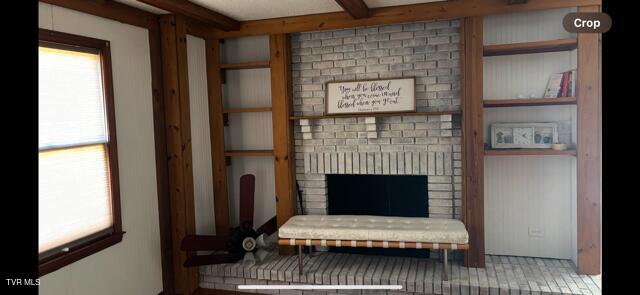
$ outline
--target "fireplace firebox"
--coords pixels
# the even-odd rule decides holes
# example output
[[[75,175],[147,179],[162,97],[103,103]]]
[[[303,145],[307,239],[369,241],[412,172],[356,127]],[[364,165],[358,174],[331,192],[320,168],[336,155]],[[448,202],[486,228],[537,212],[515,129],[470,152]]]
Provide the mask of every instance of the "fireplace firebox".
[[[427,176],[387,175],[345,175],[329,174],[327,177],[328,215],[368,215],[414,217],[429,217],[428,201]],[[343,247],[334,247],[330,250],[336,252],[375,255],[420,257],[429,257],[429,251],[412,249],[359,248]]]

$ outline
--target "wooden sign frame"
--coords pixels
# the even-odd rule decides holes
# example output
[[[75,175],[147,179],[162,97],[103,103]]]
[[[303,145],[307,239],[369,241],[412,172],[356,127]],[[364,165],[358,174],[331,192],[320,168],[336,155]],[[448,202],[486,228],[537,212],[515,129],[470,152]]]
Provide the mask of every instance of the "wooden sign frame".
[[[415,82],[415,77],[404,77],[400,78],[388,78],[378,79],[356,80],[332,81],[327,81],[324,86],[325,92],[325,97],[324,101],[325,105],[325,115],[338,115],[355,114],[353,115],[370,114],[374,115],[377,114],[402,113],[416,112]],[[409,109],[398,110],[392,111],[375,111],[367,112],[369,111],[355,112],[329,112],[329,105],[330,101],[329,94],[329,84],[348,83],[355,83],[357,82],[362,83],[382,81],[393,81],[395,80],[411,80],[413,91],[410,91],[412,97],[406,100],[410,100],[413,106]]]

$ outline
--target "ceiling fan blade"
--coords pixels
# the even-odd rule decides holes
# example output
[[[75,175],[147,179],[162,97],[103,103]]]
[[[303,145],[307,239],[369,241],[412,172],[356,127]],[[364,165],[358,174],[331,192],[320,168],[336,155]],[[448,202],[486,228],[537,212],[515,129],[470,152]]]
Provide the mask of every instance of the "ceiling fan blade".
[[[226,248],[226,244],[229,239],[229,236],[221,236],[199,235],[188,235],[182,240],[180,249],[184,251],[212,250],[223,250]]]
[[[263,233],[270,235],[277,231],[277,221],[276,216],[274,216],[257,229],[257,234],[259,235]]]
[[[239,217],[240,225],[242,226],[246,225],[248,228],[253,228],[254,206],[255,182],[255,176],[251,174],[244,174],[240,179],[240,212]]]
[[[195,266],[216,264],[231,263],[237,262],[239,260],[243,257],[243,254],[213,254],[209,255],[200,255],[189,257],[186,260],[184,264],[185,267],[191,267]]]

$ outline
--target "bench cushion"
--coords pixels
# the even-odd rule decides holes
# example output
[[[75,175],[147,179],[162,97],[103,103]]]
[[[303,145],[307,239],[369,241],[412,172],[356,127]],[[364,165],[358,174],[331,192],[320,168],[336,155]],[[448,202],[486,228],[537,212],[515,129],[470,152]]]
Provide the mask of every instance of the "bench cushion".
[[[359,215],[301,215],[291,217],[286,223],[279,228],[278,235],[280,239],[310,239],[343,240],[388,241],[421,242],[463,244],[468,244],[468,234],[464,225],[461,221],[453,219],[410,217],[394,217]]]

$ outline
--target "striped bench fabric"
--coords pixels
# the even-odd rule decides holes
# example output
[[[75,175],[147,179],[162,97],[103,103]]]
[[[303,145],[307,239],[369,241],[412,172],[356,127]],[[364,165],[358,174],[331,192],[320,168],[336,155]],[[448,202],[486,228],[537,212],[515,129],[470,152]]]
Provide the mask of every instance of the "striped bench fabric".
[[[303,215],[290,218],[278,231],[279,240],[278,244],[284,246],[299,246],[299,270],[302,274],[302,246],[356,247],[379,248],[438,249],[443,251],[443,280],[448,280],[447,271],[448,271],[447,250],[465,250],[469,249],[468,240],[468,234],[463,223],[454,219],[444,219],[408,217],[361,216],[353,215]]]

